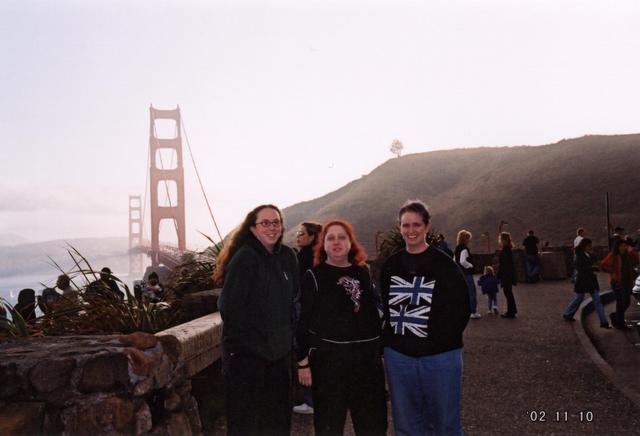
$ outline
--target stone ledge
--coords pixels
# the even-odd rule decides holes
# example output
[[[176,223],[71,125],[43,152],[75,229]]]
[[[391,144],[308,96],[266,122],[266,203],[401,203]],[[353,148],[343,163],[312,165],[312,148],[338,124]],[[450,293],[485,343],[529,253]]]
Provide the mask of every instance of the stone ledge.
[[[204,369],[220,358],[221,354],[222,326],[222,321],[219,311],[202,317],[155,334],[162,344],[165,351],[174,362],[182,362],[187,372],[187,376],[191,377]]]

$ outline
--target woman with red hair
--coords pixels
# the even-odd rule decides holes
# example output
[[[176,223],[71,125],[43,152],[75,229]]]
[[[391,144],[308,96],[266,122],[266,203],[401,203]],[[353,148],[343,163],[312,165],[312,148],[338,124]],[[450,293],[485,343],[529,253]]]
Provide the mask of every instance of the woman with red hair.
[[[312,387],[314,406],[314,427],[316,435],[343,434],[347,411],[350,411],[355,434],[386,435],[387,417],[384,384],[384,375],[379,351],[381,330],[381,323],[372,289],[370,274],[365,262],[366,254],[357,240],[351,224],[341,220],[334,220],[324,225],[315,248],[314,267],[306,272],[302,280],[301,313],[298,329],[298,377],[301,384]]]

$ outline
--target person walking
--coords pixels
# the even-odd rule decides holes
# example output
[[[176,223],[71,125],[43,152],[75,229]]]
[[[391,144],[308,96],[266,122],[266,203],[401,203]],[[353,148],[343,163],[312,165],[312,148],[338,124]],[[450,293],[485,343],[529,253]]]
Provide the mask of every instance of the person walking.
[[[375,302],[369,271],[365,263],[366,255],[356,238],[351,224],[342,220],[333,220],[323,226],[319,239],[322,243],[317,246],[314,267],[305,273],[302,283],[301,315],[298,330],[298,375],[301,385],[312,387],[314,400],[314,427],[316,435],[343,435],[347,412],[349,410],[356,435],[386,435],[387,419],[383,368],[380,353],[381,322]]]
[[[405,248],[392,255],[384,262],[381,272],[381,290],[385,321],[383,336],[385,365],[390,393],[394,425],[396,435],[462,435],[461,404],[463,349],[462,335],[470,317],[470,305],[468,289],[464,276],[454,261],[442,251],[427,243],[426,237],[430,227],[430,215],[425,204],[417,200],[410,200],[403,205],[398,214],[401,235],[405,243]]]
[[[463,272],[467,285],[470,304],[471,315],[470,316],[471,319],[478,319],[482,317],[477,311],[477,294],[474,280],[473,278],[474,266],[471,262],[471,254],[468,245],[472,235],[469,231],[463,229],[458,232],[457,237],[457,245],[454,252],[454,259]]]
[[[498,242],[501,248],[499,256],[498,277],[507,302],[507,309],[505,313],[501,314],[501,318],[513,319],[517,317],[517,308],[515,298],[513,292],[513,286],[517,286],[517,276],[512,251],[512,242],[510,233],[501,231]]]
[[[610,329],[611,327],[605,313],[600,297],[600,290],[595,271],[597,271],[596,259],[592,251],[592,241],[588,238],[583,238],[579,243],[575,250],[574,262],[575,266],[576,274],[574,289],[576,296],[569,304],[564,311],[563,318],[567,321],[574,321],[574,316],[583,300],[586,293],[591,295],[595,309],[600,321],[600,326],[606,329]]]
[[[297,254],[301,281],[304,274],[313,267],[314,252],[313,248],[317,245],[318,237],[322,229],[322,225],[318,223],[309,221],[301,223],[296,233],[296,244],[299,250]],[[293,412],[301,414],[314,414],[314,409],[313,396],[310,387],[301,386],[303,402],[293,407]],[[296,300],[296,322],[298,322],[300,314],[300,296]]]
[[[289,435],[291,424],[291,368],[293,300],[298,290],[299,273],[295,254],[292,249],[282,244],[283,220],[280,210],[274,205],[261,205],[249,212],[220,254],[213,277],[214,283],[224,284],[218,305],[223,322],[222,363],[226,405],[227,434],[231,436],[260,434],[279,435]]]
[[[631,250],[625,239],[620,238],[614,240],[612,249],[602,261],[600,264],[601,269],[610,274],[610,281],[616,300],[616,311],[610,314],[611,323],[615,327],[622,330],[630,328],[626,325],[624,315],[630,304],[630,296],[633,285],[634,276],[634,272],[633,268],[638,264],[638,259],[637,252]]]

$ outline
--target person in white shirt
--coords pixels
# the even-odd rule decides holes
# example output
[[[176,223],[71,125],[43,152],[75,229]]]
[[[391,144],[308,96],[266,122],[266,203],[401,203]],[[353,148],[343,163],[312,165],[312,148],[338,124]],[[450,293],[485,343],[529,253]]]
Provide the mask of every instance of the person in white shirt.
[[[585,229],[581,227],[576,230],[577,237],[574,239],[573,245],[574,249],[578,246],[580,242],[584,239],[585,235]]]

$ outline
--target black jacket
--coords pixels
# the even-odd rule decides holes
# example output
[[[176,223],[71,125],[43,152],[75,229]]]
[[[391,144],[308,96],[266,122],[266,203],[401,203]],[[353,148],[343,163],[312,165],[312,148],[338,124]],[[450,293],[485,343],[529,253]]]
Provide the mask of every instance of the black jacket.
[[[384,310],[385,323],[383,335],[384,344],[403,354],[411,356],[421,356],[438,354],[463,347],[462,335],[470,317],[470,303],[465,278],[454,261],[444,253],[430,245],[423,253],[411,254],[402,250],[389,257],[382,266],[381,277],[381,291]]]
[[[234,255],[226,267],[223,289],[218,304],[223,322],[223,345],[227,353],[244,353],[260,357],[270,361],[274,361],[287,355],[292,350],[292,318],[293,300],[298,291],[299,275],[296,257],[292,249],[283,245],[276,246],[273,253],[269,253],[254,236],[250,235],[248,240]]]
[[[502,287],[508,286],[512,286],[517,285],[517,276],[513,257],[512,250],[510,246],[505,246],[500,252],[499,257],[498,276],[500,283]]]
[[[577,250],[575,257],[575,266],[577,273],[574,289],[576,293],[589,293],[599,289],[599,285],[595,273],[597,266],[595,266],[596,260],[594,256],[582,250]]]

